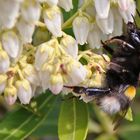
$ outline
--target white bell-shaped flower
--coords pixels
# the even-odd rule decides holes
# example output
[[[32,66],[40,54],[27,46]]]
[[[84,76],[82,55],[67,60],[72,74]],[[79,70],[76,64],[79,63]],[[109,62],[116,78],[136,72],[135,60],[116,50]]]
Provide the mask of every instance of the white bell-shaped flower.
[[[33,24],[28,23],[22,19],[20,19],[17,23],[16,27],[17,27],[18,30],[21,37],[22,42],[25,43],[31,43],[32,41],[32,36],[35,29],[35,25]]]
[[[17,57],[21,46],[20,45],[19,39],[17,35],[16,36],[15,32],[11,31],[7,31],[6,33],[5,31],[2,35],[2,45],[4,49],[8,54],[10,57],[15,58]]]
[[[85,44],[87,41],[87,37],[89,32],[90,26],[89,20],[85,17],[83,16],[79,16],[75,18],[73,22],[73,28],[74,34],[78,43],[81,45]]]
[[[7,80],[7,75],[5,74],[1,74],[0,77],[0,94],[2,94],[6,86]]]
[[[109,12],[110,8],[110,0],[94,0],[95,6],[96,11],[99,18],[103,18],[103,19],[108,17]]]
[[[77,42],[72,36],[68,35],[65,34],[62,39],[61,38],[60,44],[66,52],[74,58],[77,58],[78,54],[78,46]]]
[[[58,94],[61,92],[61,91],[63,87],[63,79],[61,74],[59,73],[55,74],[52,74],[50,78],[50,83],[51,81],[49,89],[53,92],[51,93]]]
[[[118,9],[114,8],[112,8],[112,10],[114,17],[114,29],[112,35],[113,36],[118,36],[122,35],[123,31],[123,21],[121,16],[118,11]],[[117,13],[117,14],[116,15],[116,13]]]
[[[43,89],[43,91],[44,91],[50,87],[50,79],[51,73],[53,69],[53,66],[46,63],[46,65],[45,63],[41,71],[39,71],[39,74],[41,85]]]
[[[88,35],[88,38],[87,38],[90,48],[94,48],[92,49],[96,48],[100,48],[101,44],[102,33],[98,26],[96,25],[98,24],[93,24],[90,31]]]
[[[8,55],[6,51],[2,50],[2,48],[0,48],[0,73],[6,73],[8,71],[10,64],[10,60]]]
[[[33,0],[25,0],[23,4],[22,5],[21,10],[21,14],[24,20],[29,23],[33,23],[39,20],[41,11],[41,8],[39,3]]]
[[[21,3],[15,0],[0,0],[0,28],[12,28],[14,25],[19,14],[20,4]]]
[[[98,16],[97,14],[96,19],[97,24],[103,33],[107,34],[111,34],[113,32],[114,26],[114,18],[112,13],[110,10],[108,17],[103,19]]]
[[[78,61],[74,61],[67,67],[69,67],[67,72],[68,73],[67,80],[67,81],[66,85],[73,86],[77,85],[84,81],[87,75],[87,71],[85,67],[79,62]]]
[[[32,91],[31,86],[28,80],[24,79],[22,80],[20,80],[16,81],[15,86],[16,84],[17,91],[17,95],[19,99],[22,104],[29,104],[30,101],[32,97]]]
[[[47,4],[50,6],[56,6],[58,4],[58,0],[46,0]]]
[[[13,105],[17,99],[17,88],[16,90],[15,86],[11,85],[9,86],[7,86],[4,91],[4,95],[5,101],[8,103],[6,104]]]
[[[125,23],[126,23],[130,22],[128,21],[133,22],[133,18],[132,15],[135,16],[136,6],[135,1],[131,0],[127,0],[130,2],[128,3],[129,5],[127,8],[127,10],[125,10],[121,8],[119,8],[120,15],[123,17]]]
[[[44,43],[40,45],[37,49],[35,56],[35,68],[38,70],[40,70],[45,62],[51,58],[54,52],[54,48],[49,46],[48,43]]]
[[[26,65],[26,66],[22,71],[25,78],[32,84],[38,86],[40,84],[38,72],[36,70],[33,65],[29,64]]]
[[[121,9],[125,11],[129,8],[130,2],[132,0],[117,0],[118,4],[120,8]]]
[[[72,8],[73,10],[73,5],[72,0],[59,0],[59,1],[58,5],[63,8],[66,12],[69,12]]]
[[[61,28],[62,22],[61,12],[59,8],[60,7],[54,6],[53,7],[46,9],[45,9],[43,13],[44,21],[48,29],[53,35],[53,36],[57,37],[61,37],[62,36],[62,32]]]

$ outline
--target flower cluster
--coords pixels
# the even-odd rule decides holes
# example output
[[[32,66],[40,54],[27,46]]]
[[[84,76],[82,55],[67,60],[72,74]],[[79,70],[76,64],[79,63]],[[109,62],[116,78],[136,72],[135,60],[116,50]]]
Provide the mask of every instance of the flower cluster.
[[[106,67],[109,59],[105,54],[104,58],[100,55],[96,54],[91,51],[86,51],[78,52],[78,44],[83,45],[87,42],[91,48],[99,48],[100,44],[100,40],[114,35],[118,35],[122,34],[122,28],[123,20],[127,23],[128,21],[132,21],[133,19],[131,15],[135,15],[135,4],[134,0],[85,0],[82,5],[76,13],[66,21],[64,22],[62,10],[63,8],[68,13],[73,7],[72,0],[4,0],[0,0],[0,94],[3,95],[7,103],[13,105],[18,98],[22,104],[28,104],[35,95],[48,89],[53,93],[57,94],[65,90],[64,86],[76,86],[80,85],[85,86],[95,86],[97,87],[104,86],[104,79]],[[33,40],[33,35],[35,32],[37,26],[45,28],[50,32],[51,36],[48,41],[36,46],[31,45]],[[73,29],[74,37],[65,33],[63,29],[69,27]],[[79,61],[82,58],[88,62],[84,65]],[[88,101],[87,97],[83,96],[81,97],[84,101]]]
[[[82,45],[88,42],[90,47],[93,48],[99,48],[100,46],[100,41],[101,39],[104,40],[108,38],[109,37],[120,35],[122,34],[123,21],[123,19],[126,24],[129,21],[133,22],[133,17],[135,14],[136,5],[134,0],[93,0],[90,5],[85,8],[87,9],[83,12],[79,11],[79,16],[76,17],[73,22],[73,29],[76,39],[80,45]],[[83,0],[81,0],[80,4],[80,6],[82,2],[83,4]]]

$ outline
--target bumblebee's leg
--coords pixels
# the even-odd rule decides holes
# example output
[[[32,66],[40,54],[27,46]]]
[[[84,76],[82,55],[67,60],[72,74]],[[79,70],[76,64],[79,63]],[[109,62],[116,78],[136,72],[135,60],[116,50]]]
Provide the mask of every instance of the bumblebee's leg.
[[[107,94],[111,91],[110,90],[109,88],[97,88],[91,87],[87,88],[78,86],[68,87],[70,86],[64,86],[67,88],[71,88],[73,91],[74,92],[78,94],[86,94],[88,96],[95,96]]]
[[[119,46],[124,48],[128,48],[132,50],[136,50],[135,49],[132,45],[121,39],[115,38],[113,38],[104,42],[105,45],[114,45]]]
[[[106,43],[101,40],[102,46],[109,54],[113,55],[114,51],[113,49],[109,47]]]

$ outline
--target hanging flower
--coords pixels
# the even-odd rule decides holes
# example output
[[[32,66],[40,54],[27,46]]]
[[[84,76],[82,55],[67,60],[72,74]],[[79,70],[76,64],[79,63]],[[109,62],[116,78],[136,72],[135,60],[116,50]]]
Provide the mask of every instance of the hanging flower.
[[[22,4],[21,11],[22,18],[28,23],[34,23],[39,20],[41,11],[41,7],[40,7],[39,3],[34,0],[24,0],[24,3]]]
[[[8,28],[8,29],[13,27],[16,21],[18,16],[19,16],[20,2],[22,1],[12,0],[0,0],[0,29]]]
[[[73,28],[74,34],[78,43],[81,45],[85,44],[87,41],[87,37],[89,32],[90,26],[89,20],[85,17],[83,16],[79,16],[75,18],[73,22]]]
[[[98,17],[104,19],[104,18],[108,18],[108,16],[110,8],[110,0],[94,0],[96,12],[97,12]]]
[[[4,32],[2,35],[2,45],[4,49],[8,54],[10,57],[15,58],[18,56],[19,52],[21,45],[20,47],[19,39],[15,33],[16,32],[10,31],[6,31],[8,32]]]
[[[59,1],[58,5],[63,8],[66,12],[69,12],[72,8],[73,10],[73,7],[72,0],[59,0]]]
[[[22,80],[20,80],[16,81],[15,86],[16,84],[17,91],[17,95],[19,99],[22,104],[29,104],[30,101],[32,97],[32,90],[29,82],[27,81],[29,80],[24,79]]]
[[[17,99],[17,89],[12,85],[10,85],[6,87],[4,91],[4,96],[7,103],[7,104],[12,105],[14,104]]]
[[[31,43],[32,41],[32,37],[35,27],[35,25],[30,23],[28,23],[21,18],[17,23],[16,27],[17,27],[18,30],[21,37],[22,42],[25,43]]]
[[[76,40],[71,36],[70,35],[64,34],[62,40],[61,38],[60,44],[66,52],[72,56],[73,58],[77,58],[78,54],[78,45]]]
[[[61,11],[60,11],[59,7],[55,6],[51,7],[47,9],[45,9],[43,13],[44,21],[48,29],[53,35],[53,36],[57,37],[61,37],[62,35],[61,27],[62,23]]]

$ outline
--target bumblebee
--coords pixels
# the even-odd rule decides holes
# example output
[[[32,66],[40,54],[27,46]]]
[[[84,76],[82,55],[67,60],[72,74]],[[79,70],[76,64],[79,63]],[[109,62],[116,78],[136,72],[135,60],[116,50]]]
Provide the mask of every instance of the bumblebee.
[[[115,114],[121,112],[127,112],[127,111],[130,106],[131,102],[135,96],[136,92],[136,88],[138,87],[139,76],[140,70],[140,29],[133,23],[128,21],[127,26],[127,33],[120,36],[116,36],[104,42],[102,41],[101,41],[103,49],[106,51],[111,55],[111,60],[108,67],[106,71],[106,76],[105,80],[107,84],[108,85],[104,88],[88,87],[78,87],[80,86],[71,87],[74,93],[77,93],[78,95],[82,95],[83,93],[90,98],[93,98],[96,102],[101,108],[101,109],[109,114]]]

